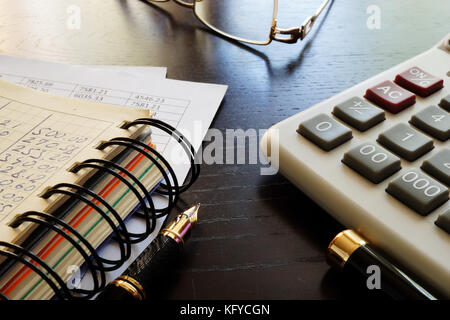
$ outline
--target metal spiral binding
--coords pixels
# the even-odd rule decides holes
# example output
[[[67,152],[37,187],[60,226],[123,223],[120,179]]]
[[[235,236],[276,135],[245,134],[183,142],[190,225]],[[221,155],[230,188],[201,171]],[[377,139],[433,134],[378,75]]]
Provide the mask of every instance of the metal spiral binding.
[[[148,237],[153,232],[156,227],[156,211],[154,204],[148,191],[138,179],[126,169],[110,161],[102,159],[89,159],[79,163],[74,164],[69,170],[71,172],[76,173],[80,170],[86,168],[97,169],[113,176],[125,184],[134,194],[138,200],[144,213],[146,228],[145,232],[141,233],[134,233],[128,232],[131,238],[131,243],[137,243],[142,241]],[[139,188],[147,199],[147,203],[138,190],[124,177],[129,177]],[[124,174],[123,176],[117,173],[109,167],[113,167]]]
[[[119,243],[121,251],[121,259],[117,261],[107,260],[109,259],[99,258],[103,263],[115,265],[120,265],[127,260],[128,260],[131,255],[131,240],[127,229],[122,219],[116,210],[104,199],[92,191],[82,186],[66,183],[62,183],[54,186],[55,187],[47,188],[40,196],[46,200],[54,194],[63,194],[71,196],[75,193],[65,190],[59,190],[62,188],[66,188],[73,189],[79,192],[75,197],[97,211],[108,223],[113,230],[116,236],[115,238]],[[93,198],[104,206],[107,210],[107,212],[102,210],[91,200],[86,197],[79,195],[83,193]],[[119,225],[120,229],[116,227],[115,223],[111,220],[107,214],[108,212],[111,213]],[[102,267],[102,271],[111,271],[111,267]],[[89,203],[84,200],[80,200],[79,196],[85,199],[88,199]]]
[[[18,245],[2,241],[0,241],[0,246],[5,247],[11,250],[0,250],[0,255],[2,255],[17,261],[25,265],[40,276],[51,288],[54,292],[57,297],[61,299],[66,299],[73,298],[68,287],[67,286],[58,274],[41,259],[30,251]],[[56,283],[52,280],[50,278],[47,274],[37,267],[39,264],[56,282]],[[12,250],[17,251],[20,254],[10,251]],[[24,256],[28,257],[27,260]]]
[[[44,226],[48,229],[50,229],[57,233],[68,241],[81,254],[85,261],[89,270],[93,273],[93,284],[94,288],[92,290],[88,290],[75,288],[70,290],[78,294],[83,294],[79,298],[88,299],[96,295],[99,290],[103,289],[106,284],[106,278],[102,262],[96,251],[86,239],[76,230],[62,220],[46,213],[32,211],[28,211],[14,219],[10,224],[11,227],[16,228],[25,222],[30,222]],[[78,242],[80,242],[88,249],[89,253],[84,250]],[[100,284],[97,275],[98,272],[100,275]],[[76,239],[72,238],[72,234]],[[95,264],[91,261],[94,260]]]
[[[161,161],[167,169],[170,174],[171,177],[173,182],[173,187],[170,189],[173,189],[174,193],[175,193],[173,202],[176,203],[181,192],[180,193],[180,188],[178,180],[174,171],[172,167],[166,159],[157,151],[153,148],[148,148],[148,146],[144,143],[140,141],[124,137],[119,137],[121,138],[114,138],[110,140],[113,141],[122,141],[127,142],[138,145],[139,146],[143,148],[147,153],[149,152],[153,154],[157,157],[157,160]],[[169,191],[161,193],[162,194],[169,195]],[[156,192],[160,193],[159,188],[154,192]]]
[[[101,215],[109,225],[113,231],[117,238],[122,240],[122,233],[116,226],[106,212],[88,198],[82,194],[76,193],[72,191],[60,189],[52,188],[48,188],[39,196],[46,199],[55,194],[60,194],[65,195],[84,203],[89,206]],[[104,271],[111,271],[115,270],[124,264],[129,257],[131,248],[131,243],[128,247],[128,251],[125,247],[126,242],[122,241],[118,241],[121,256],[119,260],[114,260],[102,258],[101,259],[103,263],[112,265],[108,267],[104,267]]]
[[[164,179],[170,186],[167,193],[168,197],[168,204],[166,208],[160,209],[156,209],[157,214],[156,217],[157,218],[167,215],[173,207],[175,203],[178,199],[178,195],[179,191],[178,186],[175,190],[165,170],[157,160],[145,150],[142,149],[131,142],[127,142],[116,140],[112,140],[108,141],[102,141],[97,147],[97,149],[102,150],[109,146],[123,146],[134,150],[140,153],[152,162],[158,169],[162,175]]]
[[[126,130],[133,126],[140,125],[145,125],[157,128],[167,133],[181,145],[188,156],[191,162],[191,166],[190,179],[184,185],[180,187],[180,193],[185,192],[197,180],[200,173],[200,165],[196,161],[196,155],[195,151],[193,147],[186,137],[180,133],[177,129],[166,123],[162,121],[157,119],[147,118],[141,118],[131,122],[125,120],[119,127]],[[162,183],[160,186],[162,188],[161,193],[166,194],[168,186]]]

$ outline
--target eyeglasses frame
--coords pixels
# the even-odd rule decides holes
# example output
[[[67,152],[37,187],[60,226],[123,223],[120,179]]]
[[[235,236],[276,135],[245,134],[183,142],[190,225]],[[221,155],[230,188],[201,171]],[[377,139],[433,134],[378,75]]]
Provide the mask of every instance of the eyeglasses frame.
[[[303,40],[308,34],[312,28],[317,18],[321,13],[330,1],[331,0],[324,0],[318,9],[311,16],[307,17],[301,26],[285,29],[277,28],[278,0],[274,0],[272,20],[272,23],[267,40],[263,41],[259,41],[251,40],[231,35],[213,26],[199,16],[196,10],[196,3],[202,0],[193,0],[193,2],[188,2],[181,0],[172,0],[176,3],[184,7],[193,9],[194,14],[199,21],[215,32],[225,37],[242,42],[257,45],[267,45],[274,41],[286,43],[295,43],[299,40]],[[171,0],[146,0],[149,2],[167,2]]]

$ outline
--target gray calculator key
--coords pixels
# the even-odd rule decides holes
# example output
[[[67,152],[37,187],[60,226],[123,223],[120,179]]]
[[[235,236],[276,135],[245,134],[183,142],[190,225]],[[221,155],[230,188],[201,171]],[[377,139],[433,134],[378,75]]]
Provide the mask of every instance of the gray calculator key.
[[[449,193],[447,187],[441,184],[432,178],[422,173],[417,169],[409,169],[403,173],[397,178],[390,182],[386,190],[387,192],[417,212],[422,215],[426,215],[447,201]]]
[[[447,97],[442,98],[439,104],[440,107],[448,111],[449,113],[450,111],[450,95],[445,96]]]
[[[445,184],[450,186],[450,149],[443,149],[429,159],[425,160],[421,167],[422,171],[423,170]]]
[[[446,141],[450,136],[450,114],[441,108],[434,106],[430,106],[416,114],[411,118],[410,123],[411,123],[420,129],[434,137],[442,141]]]
[[[374,143],[368,142],[356,147],[345,153],[342,162],[369,180],[374,183],[379,183],[396,172],[401,169],[401,163],[399,158]]]
[[[378,136],[377,142],[378,142],[392,151],[409,161],[413,161],[415,160],[429,151],[434,148],[433,141],[432,139],[403,123],[399,123]]]
[[[301,123],[298,128],[297,132],[311,141],[326,151],[328,151],[338,146],[352,138],[352,131],[348,128],[325,114],[320,114],[312,118]]]
[[[385,120],[385,114],[383,110],[377,107],[358,97],[353,97],[335,106],[333,110],[333,114],[345,122],[359,130],[364,131]]]
[[[435,222],[436,225],[445,231],[450,234],[450,207],[442,214],[441,214]]]

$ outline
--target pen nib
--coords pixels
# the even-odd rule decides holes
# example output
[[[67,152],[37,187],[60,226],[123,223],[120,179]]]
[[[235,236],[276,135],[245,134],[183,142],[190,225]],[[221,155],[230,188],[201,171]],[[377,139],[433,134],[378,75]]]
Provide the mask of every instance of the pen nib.
[[[198,213],[200,206],[200,204],[198,204],[190,208],[183,212],[183,216],[184,215],[188,218],[191,223],[191,224],[195,224],[197,222],[198,218]]]

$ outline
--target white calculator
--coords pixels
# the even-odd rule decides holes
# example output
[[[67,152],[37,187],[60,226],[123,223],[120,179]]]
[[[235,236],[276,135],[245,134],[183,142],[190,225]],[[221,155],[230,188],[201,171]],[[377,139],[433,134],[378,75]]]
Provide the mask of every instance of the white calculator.
[[[449,198],[450,174],[450,39],[449,34],[441,42],[429,50],[273,126],[264,136],[261,142],[261,148],[274,165],[279,157],[279,169],[282,174],[330,214],[348,228],[354,229],[378,248],[384,251],[427,288],[436,291],[446,298],[450,298],[450,203]],[[271,151],[278,147],[278,156]],[[315,214],[312,212],[299,212],[299,214]]]

